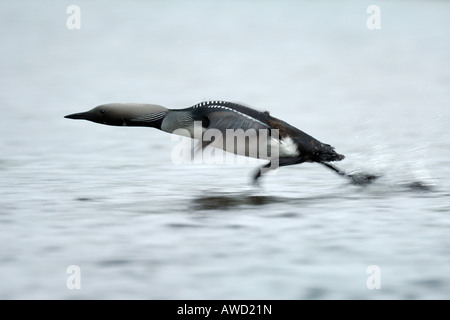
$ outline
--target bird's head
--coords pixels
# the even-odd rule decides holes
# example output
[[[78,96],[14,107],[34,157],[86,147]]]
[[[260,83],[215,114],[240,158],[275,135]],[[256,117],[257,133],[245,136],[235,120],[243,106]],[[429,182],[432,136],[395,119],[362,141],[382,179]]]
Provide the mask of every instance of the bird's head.
[[[162,121],[167,113],[168,109],[158,105],[150,104],[124,103],[111,103],[98,106],[86,112],[76,113],[65,116],[65,118],[87,120],[101,124],[117,126],[141,126],[160,127]]]

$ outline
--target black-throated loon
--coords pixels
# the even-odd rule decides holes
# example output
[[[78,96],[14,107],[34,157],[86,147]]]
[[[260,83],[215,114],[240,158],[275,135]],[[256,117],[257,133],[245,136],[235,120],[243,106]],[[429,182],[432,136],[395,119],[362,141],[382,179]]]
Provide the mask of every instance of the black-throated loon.
[[[267,164],[259,168],[253,176],[254,183],[266,171],[274,168],[309,162],[317,162],[345,177],[355,184],[367,184],[378,177],[373,175],[349,175],[327,162],[343,160],[344,156],[336,152],[332,146],[325,144],[283,121],[272,116],[267,112],[261,112],[240,104],[223,101],[206,101],[184,109],[168,109],[156,104],[115,103],[100,105],[87,112],[77,113],[65,116],[65,118],[87,120],[102,124],[117,126],[132,126],[153,127],[171,133],[188,136],[195,138],[195,125],[199,123],[202,138],[210,131],[215,130],[223,135],[224,139],[202,139],[202,147],[205,148],[210,145],[236,154],[270,160]],[[246,133],[248,139],[245,148],[238,149],[234,144],[227,144],[227,133],[239,131]],[[260,150],[267,148],[270,152],[254,152],[249,147],[252,137],[264,141],[267,145],[256,144],[256,149]],[[255,136],[247,135],[251,130],[255,132]],[[277,152],[273,152],[273,147],[277,147]],[[228,142],[235,139],[234,135]],[[271,165],[276,161],[276,166]]]

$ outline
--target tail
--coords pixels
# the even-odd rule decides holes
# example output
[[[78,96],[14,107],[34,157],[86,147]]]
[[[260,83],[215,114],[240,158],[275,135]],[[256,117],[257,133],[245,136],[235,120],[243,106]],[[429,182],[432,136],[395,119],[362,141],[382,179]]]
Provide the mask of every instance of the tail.
[[[316,149],[314,153],[314,160],[317,162],[322,162],[339,161],[343,160],[346,156],[337,153],[331,145],[321,143],[319,147],[315,148]]]

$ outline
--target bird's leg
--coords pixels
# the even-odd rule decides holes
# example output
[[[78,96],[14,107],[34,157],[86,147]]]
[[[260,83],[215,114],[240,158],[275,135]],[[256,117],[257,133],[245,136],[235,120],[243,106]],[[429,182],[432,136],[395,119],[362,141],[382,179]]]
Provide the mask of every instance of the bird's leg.
[[[258,180],[261,176],[261,175],[270,170],[273,170],[278,168],[279,167],[287,166],[302,163],[303,161],[298,157],[283,157],[278,159],[278,165],[274,165],[274,163],[277,164],[274,159],[268,162],[268,163],[261,167],[257,169],[257,170],[253,178],[253,182],[256,186],[257,184]]]
[[[334,171],[338,174],[345,177],[348,177],[347,173],[346,173],[338,168],[328,163],[324,162],[320,162],[321,164],[330,169]]]
[[[324,162],[319,162],[323,165],[332,170],[338,174],[349,179],[352,184],[357,185],[365,185],[369,184],[375,180],[380,177],[378,175],[368,174],[349,174],[334,166],[328,163]]]
[[[258,180],[262,174],[263,172],[269,170],[266,168],[270,168],[272,166],[272,162],[270,160],[268,163],[261,167],[257,169],[253,177],[253,183],[254,185],[258,185]]]

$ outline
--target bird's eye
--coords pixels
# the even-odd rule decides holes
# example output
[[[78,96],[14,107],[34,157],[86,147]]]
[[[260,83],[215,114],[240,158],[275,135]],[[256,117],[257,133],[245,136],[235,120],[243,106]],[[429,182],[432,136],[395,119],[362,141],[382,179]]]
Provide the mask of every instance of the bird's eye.
[[[103,114],[105,114],[107,112],[103,109],[102,109],[99,111]]]

